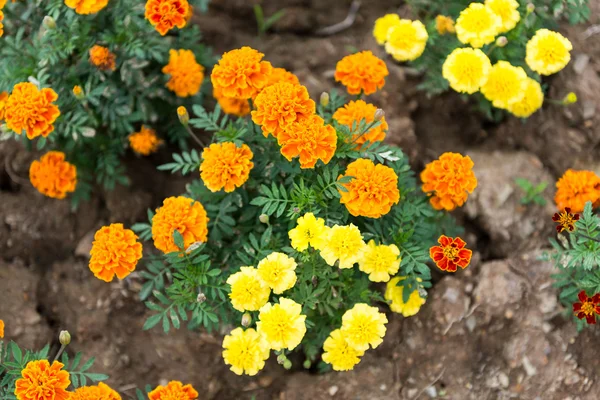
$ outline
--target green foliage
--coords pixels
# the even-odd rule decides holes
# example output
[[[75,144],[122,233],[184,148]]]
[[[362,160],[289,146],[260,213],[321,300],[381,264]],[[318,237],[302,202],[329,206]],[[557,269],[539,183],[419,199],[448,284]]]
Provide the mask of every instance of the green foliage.
[[[279,10],[269,17],[265,19],[264,13],[261,4],[255,4],[253,8],[258,30],[258,35],[261,36],[265,34],[270,28],[274,24],[285,15],[285,9]]]
[[[521,189],[524,193],[523,197],[520,199],[520,203],[524,205],[536,204],[537,205],[543,206],[547,203],[542,194],[545,190],[548,184],[547,182],[542,182],[536,185],[535,185],[530,181],[526,179],[522,178],[516,178],[515,182]]]

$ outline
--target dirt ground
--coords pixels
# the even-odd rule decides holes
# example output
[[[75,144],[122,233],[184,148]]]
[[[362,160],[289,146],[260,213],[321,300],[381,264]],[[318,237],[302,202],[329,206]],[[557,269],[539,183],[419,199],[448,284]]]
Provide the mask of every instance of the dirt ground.
[[[390,11],[407,15],[399,0],[364,1],[353,27],[328,38],[314,35],[314,30],[344,20],[351,1],[275,0],[262,2],[266,16],[284,7],[288,12],[263,39],[257,37],[252,7],[256,0],[212,0],[208,14],[195,16],[207,42],[219,53],[247,44],[262,51],[268,60],[295,73],[315,98],[334,85],[333,72],[337,61],[354,49],[369,49],[386,60],[391,73],[384,90],[368,99],[385,110],[390,129],[389,140],[401,146],[417,169],[446,150],[471,155],[480,185],[456,218],[467,227],[467,241],[476,251],[471,267],[454,275],[439,275],[420,314],[407,319],[392,315],[384,343],[368,354],[353,372],[315,375],[297,368],[287,373],[271,358],[267,368],[255,378],[239,377],[228,371],[220,356],[222,336],[184,330],[165,336],[160,329],[141,331],[148,311],[137,299],[138,282],[106,284],[90,277],[86,257],[93,232],[103,224],[116,221],[128,224],[144,219],[146,208],[158,206],[164,197],[181,193],[187,180],[156,172],[153,167],[169,159],[167,151],[145,159],[130,157],[126,163],[134,184],[111,193],[100,193],[74,213],[67,202],[43,198],[27,181],[29,163],[37,156],[13,142],[0,142],[0,317],[7,322],[6,337],[31,348],[55,341],[59,330],[68,329],[74,337],[70,350],[83,350],[98,360],[94,370],[112,375],[109,383],[129,399],[135,386],[154,385],[174,379],[192,383],[204,399],[455,399],[599,399],[600,393],[599,329],[588,329],[578,335],[572,323],[564,318],[551,282],[552,265],[539,260],[552,233],[553,183],[568,167],[586,168],[600,173],[599,150],[600,52],[599,1],[592,1],[593,15],[590,24],[562,29],[574,44],[572,64],[548,81],[550,98],[559,99],[574,90],[581,101],[568,109],[548,104],[525,123],[511,118],[498,125],[491,124],[451,93],[431,99],[416,90],[419,77],[388,59],[370,35],[374,19]],[[524,207],[518,203],[521,195],[513,180],[522,176],[534,182],[549,182],[546,207]]]

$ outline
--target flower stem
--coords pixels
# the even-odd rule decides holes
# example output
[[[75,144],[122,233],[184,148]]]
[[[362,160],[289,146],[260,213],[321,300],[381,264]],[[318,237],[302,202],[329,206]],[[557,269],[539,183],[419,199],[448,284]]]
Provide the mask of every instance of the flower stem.
[[[60,349],[59,350],[53,359],[53,362],[58,360],[59,358],[62,354],[67,346],[68,345],[61,345]]]

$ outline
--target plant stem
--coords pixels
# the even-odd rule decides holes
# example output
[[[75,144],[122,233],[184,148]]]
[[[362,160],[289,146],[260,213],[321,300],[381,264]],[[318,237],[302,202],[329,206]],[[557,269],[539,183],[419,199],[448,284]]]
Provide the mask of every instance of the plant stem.
[[[60,349],[59,350],[53,359],[53,362],[58,360],[59,358],[62,354],[67,346],[68,345],[61,345]]]
[[[205,147],[205,146],[201,140],[195,135],[189,126],[190,125],[185,125],[185,127],[190,136],[194,139],[194,141],[200,145],[201,147]]]
[[[600,243],[600,239],[594,238],[591,237],[585,234],[579,233],[575,234],[578,235],[589,240],[590,240]]]

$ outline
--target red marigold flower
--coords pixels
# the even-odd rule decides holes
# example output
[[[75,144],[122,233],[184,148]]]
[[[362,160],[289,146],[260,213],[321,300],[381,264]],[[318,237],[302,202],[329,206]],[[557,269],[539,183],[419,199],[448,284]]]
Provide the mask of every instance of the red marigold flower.
[[[587,324],[596,324],[596,315],[600,315],[600,293],[595,294],[592,298],[589,297],[583,289],[578,295],[579,302],[573,303],[573,310],[576,315],[578,319],[586,319]]]
[[[575,222],[580,219],[580,215],[576,213],[575,214],[571,213],[571,209],[568,207],[566,207],[563,212],[553,214],[552,220],[558,224],[556,227],[558,234],[566,230],[572,233],[575,229]]]
[[[96,232],[90,253],[91,257],[89,263],[89,268],[93,272],[94,276],[106,282],[111,282],[115,275],[121,280],[135,270],[137,263],[142,257],[142,244],[136,241],[138,238],[132,230],[125,229],[122,224],[112,224],[101,228]]]
[[[385,83],[385,77],[389,75],[387,67],[384,61],[375,56],[371,51],[363,51],[345,57],[336,64],[335,80],[342,83],[346,87],[349,94],[359,94],[362,92],[366,95],[372,94],[383,87]]]
[[[105,71],[116,71],[116,55],[113,53],[106,47],[98,45],[94,45],[89,51],[90,59],[90,63],[95,66],[99,69]]]
[[[4,117],[7,124],[8,128],[20,135],[24,129],[28,138],[33,139],[39,136],[47,137],[50,133],[54,131],[54,123],[60,115],[59,108],[52,103],[57,100],[58,96],[56,92],[49,88],[38,89],[34,83],[24,82],[15,85],[11,94],[6,102],[4,110]]]
[[[586,202],[591,201],[594,207],[600,206],[600,178],[594,172],[585,170],[576,170],[568,169],[565,173],[556,183],[557,191],[555,195],[555,200],[558,210],[563,209],[567,207],[571,208],[573,212],[582,212]]]
[[[65,160],[65,153],[54,151],[50,151],[39,160],[35,160],[31,163],[29,174],[32,185],[41,193],[49,197],[59,199],[64,199],[68,192],[74,192],[77,184],[77,170],[75,166]]]
[[[148,394],[149,400],[193,400],[197,399],[199,395],[197,391],[189,384],[185,385],[178,381],[171,381],[165,386],[158,386],[152,391]]]
[[[21,372],[22,377],[15,382],[15,389],[14,393],[18,400],[67,400],[71,394],[66,391],[70,384],[70,375],[68,371],[62,370],[65,365],[55,360],[52,365],[46,360],[36,360],[28,362],[26,366]]]
[[[439,246],[434,246],[430,248],[430,257],[442,271],[453,272],[457,272],[457,266],[459,266],[463,269],[469,265],[473,251],[465,248],[466,244],[460,237],[452,238],[443,235],[442,234],[438,240]]]
[[[273,69],[271,63],[266,61],[262,61],[264,54],[256,50],[249,47],[244,47],[224,53],[221,59],[213,69],[211,76],[211,81],[215,89],[219,91],[224,97],[242,99],[248,99],[253,98],[266,87],[269,85],[269,78]]]
[[[167,32],[175,27],[182,28],[186,26],[190,6],[187,0],[148,0],[145,7],[145,16],[161,35],[165,36]]]

